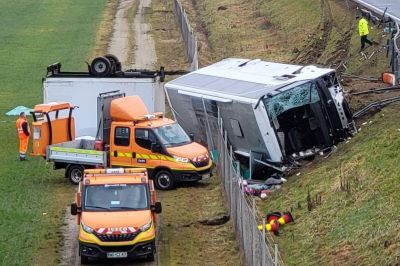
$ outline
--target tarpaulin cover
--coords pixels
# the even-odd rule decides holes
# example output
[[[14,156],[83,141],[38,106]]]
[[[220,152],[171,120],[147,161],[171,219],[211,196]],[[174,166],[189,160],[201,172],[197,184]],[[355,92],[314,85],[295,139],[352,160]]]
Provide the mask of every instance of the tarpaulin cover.
[[[25,112],[27,114],[25,115],[30,115],[30,112],[34,110],[24,106],[18,106],[6,113],[7,116],[19,116],[21,112]]]
[[[126,97],[112,100],[110,108],[110,112],[111,118],[115,121],[132,121],[136,119],[145,115],[149,114],[148,110],[144,103],[139,96],[128,96]]]

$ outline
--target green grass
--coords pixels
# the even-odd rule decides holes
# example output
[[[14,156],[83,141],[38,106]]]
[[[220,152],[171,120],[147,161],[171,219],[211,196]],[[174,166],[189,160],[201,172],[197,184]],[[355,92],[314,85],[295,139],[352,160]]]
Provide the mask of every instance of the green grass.
[[[76,70],[85,68],[84,62],[92,47],[98,22],[106,1],[102,0],[81,1],[75,0],[54,1],[50,0],[37,1],[23,0],[6,1],[0,0],[0,15],[2,22],[0,33],[0,78],[1,82],[0,99],[0,132],[2,133],[0,145],[0,195],[1,199],[0,210],[0,265],[27,265],[31,264],[46,265],[54,265],[56,258],[56,244],[61,240],[59,230],[66,204],[71,200],[73,187],[63,178],[63,173],[54,171],[41,158],[32,158],[29,162],[18,162],[18,146],[15,125],[15,117],[8,117],[3,114],[17,105],[31,106],[42,101],[42,93],[41,78],[45,76],[46,65],[61,60],[64,69]]]
[[[160,191],[158,196],[163,205],[163,212],[160,216],[160,233],[159,238],[160,260],[160,265],[230,265],[228,266],[240,265],[240,261],[239,248],[234,235],[232,227],[232,221],[221,225],[212,226],[199,224],[198,221],[219,218],[226,214],[220,184],[220,180],[217,176],[213,176],[210,180],[200,182],[196,185],[185,185],[172,191]]]
[[[400,167],[399,163],[400,157],[400,130],[398,126],[400,119],[398,111],[400,105],[396,104],[384,110],[370,119],[371,123],[362,127],[361,131],[347,143],[340,144],[337,152],[328,159],[312,166],[309,170],[304,169],[300,176],[293,176],[283,188],[262,204],[262,209],[264,213],[277,210],[283,211],[291,209],[296,220],[295,224],[284,226],[281,230],[281,235],[276,238],[280,246],[286,265],[392,265],[399,262],[400,250],[400,239],[398,214],[400,210],[399,177]],[[309,191],[312,198],[319,194],[322,199],[321,204],[311,211],[307,209],[307,196]],[[350,190],[346,191],[340,188],[340,176],[349,183]]]

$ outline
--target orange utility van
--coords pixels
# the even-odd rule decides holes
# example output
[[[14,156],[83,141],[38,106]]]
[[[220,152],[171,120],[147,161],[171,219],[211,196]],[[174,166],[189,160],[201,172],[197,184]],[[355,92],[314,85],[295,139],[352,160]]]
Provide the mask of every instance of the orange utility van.
[[[193,141],[176,121],[164,117],[162,113],[149,114],[147,109],[142,100],[137,96],[129,96],[116,92],[100,94],[98,101],[98,133],[95,139],[81,139],[71,140],[73,126],[72,107],[63,103],[59,104],[53,103],[51,108],[45,108],[47,104],[37,105],[32,113],[34,119],[33,126],[33,154],[44,157],[49,161],[54,162],[54,169],[65,168],[67,177],[76,185],[82,180],[84,169],[114,167],[141,167],[147,169],[157,188],[164,190],[172,189],[177,182],[189,181],[193,182],[210,177],[212,164],[207,148]],[[61,109],[69,117],[60,118]],[[56,115],[49,115],[48,112],[56,112]],[[55,136],[64,136],[56,138],[57,142],[54,142]],[[59,119],[63,119],[64,123],[59,123]],[[57,127],[51,127],[56,123]]]
[[[71,203],[71,215],[77,215],[77,222],[79,226],[79,253],[82,265],[88,263],[89,258],[145,258],[150,261],[154,261],[154,254],[156,250],[156,214],[161,213],[161,203],[156,201],[156,194],[152,180],[148,179],[146,168],[115,168],[111,169],[95,169],[85,170],[83,181],[79,183],[79,188],[75,198],[75,203]]]

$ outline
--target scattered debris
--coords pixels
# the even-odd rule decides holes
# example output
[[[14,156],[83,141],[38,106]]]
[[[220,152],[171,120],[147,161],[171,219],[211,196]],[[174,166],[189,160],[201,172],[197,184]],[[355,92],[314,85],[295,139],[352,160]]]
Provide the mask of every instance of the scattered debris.
[[[242,184],[242,188],[245,194],[247,195],[256,196],[261,198],[265,198],[269,195],[270,195],[275,191],[279,189],[280,189],[282,184],[287,181],[286,179],[282,178],[276,174],[275,174],[270,177],[265,180],[266,181],[247,180],[243,180]]]
[[[230,217],[229,215],[223,215],[222,217],[211,219],[201,220],[197,222],[203,225],[213,226],[220,225],[227,223],[229,221]]]
[[[227,10],[227,7],[225,6],[220,6],[216,9],[219,11]]]

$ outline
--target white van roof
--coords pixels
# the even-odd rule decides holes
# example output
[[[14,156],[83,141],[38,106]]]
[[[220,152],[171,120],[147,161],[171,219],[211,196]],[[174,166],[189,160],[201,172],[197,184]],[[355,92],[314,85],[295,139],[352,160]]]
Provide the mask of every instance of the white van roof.
[[[214,96],[224,99],[257,99],[264,95],[270,93],[274,94],[280,92],[276,90],[291,84],[314,79],[334,71],[333,69],[322,68],[314,66],[303,66],[268,62],[257,59],[252,60],[248,59],[229,58],[185,75],[167,83],[165,88],[175,89],[183,92]]]

